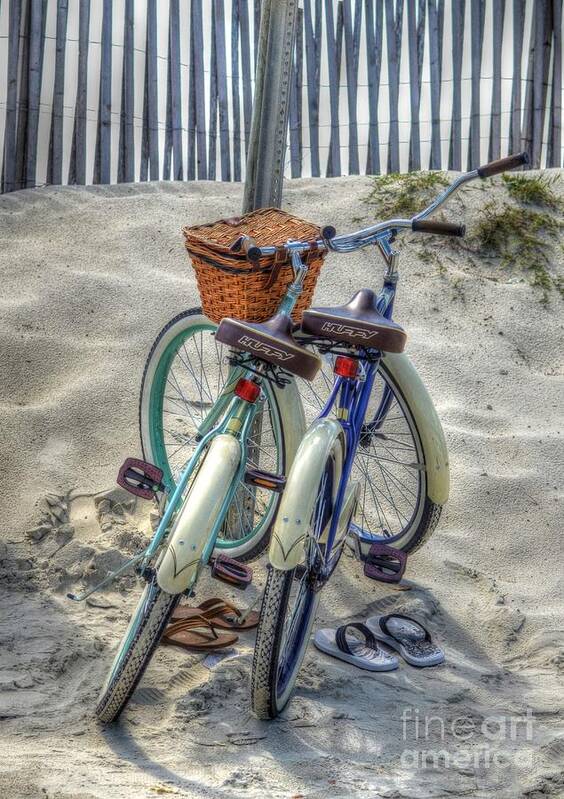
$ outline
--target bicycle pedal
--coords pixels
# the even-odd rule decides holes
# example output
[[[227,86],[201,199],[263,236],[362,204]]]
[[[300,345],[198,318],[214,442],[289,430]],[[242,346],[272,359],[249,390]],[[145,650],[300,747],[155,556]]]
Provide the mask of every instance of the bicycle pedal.
[[[247,469],[244,478],[244,483],[269,490],[278,493],[282,493],[284,490],[286,482],[286,478],[284,476],[257,469]]]
[[[134,495],[147,499],[154,499],[158,492],[163,492],[165,488],[162,482],[163,474],[162,470],[154,465],[137,458],[127,458],[122,465],[119,471],[117,479],[117,484]]]
[[[407,554],[403,551],[381,543],[374,543],[371,546],[364,563],[364,573],[368,578],[387,583],[399,583],[404,575],[407,562]]]
[[[236,588],[244,590],[252,583],[253,573],[251,568],[234,559],[220,553],[211,563],[211,576]]]

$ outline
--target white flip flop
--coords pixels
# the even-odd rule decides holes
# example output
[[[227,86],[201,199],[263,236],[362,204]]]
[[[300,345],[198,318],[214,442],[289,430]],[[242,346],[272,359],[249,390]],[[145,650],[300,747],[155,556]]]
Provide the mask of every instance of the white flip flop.
[[[393,613],[381,616],[375,616],[367,619],[366,624],[375,638],[398,652],[408,664],[418,667],[426,667],[441,664],[445,659],[444,652],[432,639],[430,634],[423,625],[415,620],[400,614]]]
[[[370,629],[362,623],[348,623],[336,629],[321,629],[316,632],[314,638],[314,644],[320,651],[368,671],[390,671],[398,668],[399,662],[397,657],[386,652],[379,646]],[[364,641],[359,640],[358,633],[363,637]]]

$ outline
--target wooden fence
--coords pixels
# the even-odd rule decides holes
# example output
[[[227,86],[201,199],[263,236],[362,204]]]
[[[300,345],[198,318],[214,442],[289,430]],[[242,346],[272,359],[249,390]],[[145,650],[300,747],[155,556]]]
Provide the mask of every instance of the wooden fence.
[[[254,68],[261,0],[0,0],[0,150],[2,156],[2,192],[44,184],[78,184],[169,179],[242,180],[251,122]],[[291,81],[288,174],[293,177],[433,169],[466,169],[509,152],[527,149],[535,166],[562,166],[562,0],[337,0],[302,0]]]

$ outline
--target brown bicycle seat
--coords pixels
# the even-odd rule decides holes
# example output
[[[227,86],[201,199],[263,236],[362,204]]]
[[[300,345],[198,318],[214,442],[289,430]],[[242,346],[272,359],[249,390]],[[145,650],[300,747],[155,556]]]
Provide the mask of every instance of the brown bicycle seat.
[[[292,321],[288,315],[279,313],[264,323],[253,323],[227,318],[222,320],[216,333],[216,338],[219,342],[248,353],[259,359],[279,366],[286,371],[308,380],[313,380],[321,366],[321,360],[317,355],[298,344],[292,334]]]
[[[348,304],[341,306],[312,308],[304,312],[301,326],[304,333],[329,340],[349,343],[357,346],[377,349],[381,351],[399,353],[405,349],[406,333],[400,325],[384,317],[376,307],[377,296],[372,290],[362,289],[356,293]]]

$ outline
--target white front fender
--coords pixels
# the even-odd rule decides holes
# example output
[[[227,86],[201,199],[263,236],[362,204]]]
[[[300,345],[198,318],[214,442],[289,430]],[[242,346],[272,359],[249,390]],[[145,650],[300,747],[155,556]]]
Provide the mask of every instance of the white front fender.
[[[304,544],[317,498],[318,489],[325,470],[327,460],[332,454],[335,465],[333,487],[333,501],[335,498],[342,470],[345,451],[345,441],[343,429],[337,420],[329,419],[318,419],[311,426],[302,440],[290,472],[274,525],[269,551],[269,560],[274,567],[281,570],[292,570],[304,559]]]

